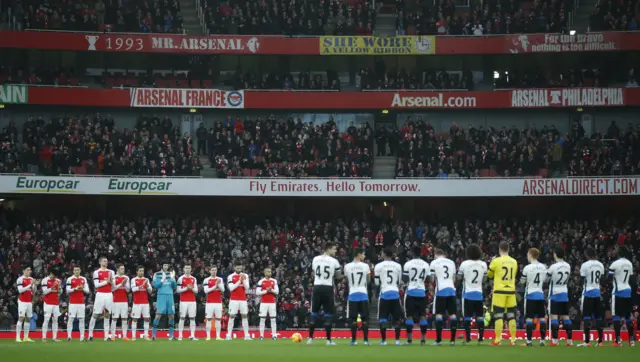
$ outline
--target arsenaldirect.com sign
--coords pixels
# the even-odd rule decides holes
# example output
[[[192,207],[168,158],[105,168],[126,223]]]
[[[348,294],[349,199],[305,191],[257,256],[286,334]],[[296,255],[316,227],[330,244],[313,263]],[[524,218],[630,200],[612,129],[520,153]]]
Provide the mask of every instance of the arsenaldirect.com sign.
[[[629,177],[609,178],[519,179],[407,179],[386,180],[370,179],[212,179],[97,177],[59,177],[13,176],[0,176],[0,194],[39,194],[46,193],[102,195],[125,195],[148,196],[154,195],[181,196],[266,196],[295,197],[489,197],[576,196],[639,195],[638,182],[639,178]]]
[[[186,89],[164,88],[134,88],[130,90],[130,107],[159,107],[182,108],[233,108],[237,109],[244,108],[244,91],[232,91],[213,89]]]

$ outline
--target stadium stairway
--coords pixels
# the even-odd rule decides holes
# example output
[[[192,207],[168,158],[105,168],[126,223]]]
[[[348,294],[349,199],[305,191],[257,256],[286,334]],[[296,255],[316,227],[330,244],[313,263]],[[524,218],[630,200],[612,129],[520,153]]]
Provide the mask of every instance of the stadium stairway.
[[[378,307],[378,301],[376,297],[374,296],[371,301],[370,303],[369,318],[369,328],[371,329],[375,329],[379,328]]]
[[[204,35],[202,29],[196,6],[195,0],[180,0],[180,4],[181,12],[183,19],[183,26],[187,35],[194,36],[200,36]]]
[[[573,29],[580,33],[584,33],[587,32],[590,24],[590,17],[599,1],[600,0],[581,0],[579,5],[574,11],[571,27]]]
[[[388,36],[396,36],[396,15],[392,14],[378,13],[376,20],[376,25],[374,30],[374,34],[381,37]]]
[[[374,158],[373,179],[393,179],[395,176],[396,158],[391,156],[378,156]]]
[[[217,178],[217,173],[215,168],[211,168],[211,164],[207,155],[201,155],[199,156],[198,156],[200,161],[203,166],[202,171],[201,169],[200,175],[204,178]]]

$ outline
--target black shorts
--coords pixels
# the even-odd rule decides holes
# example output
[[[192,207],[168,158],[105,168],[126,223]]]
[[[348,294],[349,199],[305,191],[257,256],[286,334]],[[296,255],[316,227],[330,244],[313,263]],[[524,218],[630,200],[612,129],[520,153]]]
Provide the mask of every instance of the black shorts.
[[[379,319],[389,319],[390,316],[395,322],[402,320],[404,316],[402,308],[400,298],[397,299],[389,299],[391,300],[379,299],[378,301],[379,305],[378,306],[378,315]]]
[[[452,315],[457,313],[456,296],[436,296],[434,301],[433,310],[434,314],[445,315]]]
[[[550,310],[549,314],[554,315],[562,316],[565,315],[569,315],[569,302],[554,301],[550,301]]]
[[[543,318],[546,316],[545,305],[545,300],[525,300],[525,307],[524,305],[525,313],[525,318],[528,319]]]
[[[612,314],[615,316],[620,317],[625,319],[631,317],[632,311],[632,298],[617,297],[615,295],[613,298],[613,304],[612,302],[613,307]]]
[[[583,318],[588,317],[596,319],[602,319],[604,316],[604,311],[600,297],[583,297],[582,302],[582,312]]]
[[[348,301],[347,310],[347,318],[354,320],[356,320],[359,314],[362,321],[368,321],[369,315],[369,301],[365,300],[366,301]]]
[[[480,318],[484,318],[483,301],[479,300],[471,300],[463,298],[462,302],[463,304],[463,314],[465,318],[482,317]]]
[[[425,297],[417,297],[405,295],[404,305],[405,307],[405,311],[407,318],[411,317],[411,318],[419,320],[421,318],[426,316],[427,298]]]
[[[322,308],[325,315],[335,315],[334,290],[333,286],[318,285],[313,287],[312,293],[311,308],[311,313],[318,314]]]

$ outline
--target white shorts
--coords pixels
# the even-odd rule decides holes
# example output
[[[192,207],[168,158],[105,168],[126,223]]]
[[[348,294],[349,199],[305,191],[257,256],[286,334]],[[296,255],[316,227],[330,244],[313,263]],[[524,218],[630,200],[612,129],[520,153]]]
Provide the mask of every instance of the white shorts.
[[[150,309],[149,304],[133,304],[132,311],[131,315],[133,319],[146,318],[150,318]]]
[[[29,319],[32,317],[33,311],[33,305],[34,304],[25,302],[19,301],[18,302],[18,316],[21,317],[25,317]]]
[[[181,301],[179,305],[180,317],[183,318],[187,317],[190,318],[195,318],[196,316],[196,302],[183,302]]]
[[[85,312],[86,308],[85,304],[70,304],[68,310],[68,318],[85,318]]]
[[[228,308],[229,314],[230,316],[234,316],[238,314],[239,313],[243,315],[249,314],[248,313],[248,306],[247,301],[230,300],[229,305],[229,310]]]
[[[113,310],[111,314],[111,318],[128,318],[128,303],[124,302],[113,303]]]
[[[205,318],[210,319],[214,318],[219,319],[222,317],[222,304],[220,303],[207,303],[205,307]]]
[[[276,316],[276,304],[274,303],[262,303],[260,304],[259,315],[261,317],[266,317],[268,313],[269,317],[275,318]]]
[[[111,313],[113,310],[113,293],[107,293],[97,292],[95,298],[93,312],[93,314],[97,314],[101,315],[105,313]]]
[[[50,305],[45,303],[43,308],[45,317],[46,316],[51,316],[52,314],[54,318],[58,318],[61,314],[60,309],[58,305]]]

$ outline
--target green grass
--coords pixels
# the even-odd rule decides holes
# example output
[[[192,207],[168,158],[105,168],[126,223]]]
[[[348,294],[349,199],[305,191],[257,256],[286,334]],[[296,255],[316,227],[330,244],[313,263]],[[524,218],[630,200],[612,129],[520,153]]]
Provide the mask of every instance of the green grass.
[[[11,340],[0,340],[0,360],[10,362],[151,362],[165,361],[180,362],[196,362],[200,361],[215,362],[280,362],[295,361],[300,362],[377,361],[392,362],[437,361],[454,362],[468,360],[475,362],[584,362],[588,361],[607,362],[639,361],[640,349],[603,347],[599,348],[535,347],[531,348],[513,347],[466,346],[460,345],[453,347],[444,345],[439,347],[414,345],[401,347],[392,345],[382,347],[375,344],[368,347],[361,345],[350,347],[347,340],[337,340],[338,345],[332,347],[324,345],[324,340],[316,340],[314,345],[295,344],[286,339],[278,341],[198,341],[169,342],[165,340],[150,342],[139,340],[135,342],[126,342],[118,341],[109,343],[98,341],[82,343],[78,341],[54,343],[50,341],[44,344],[39,341],[28,344],[17,344]]]

